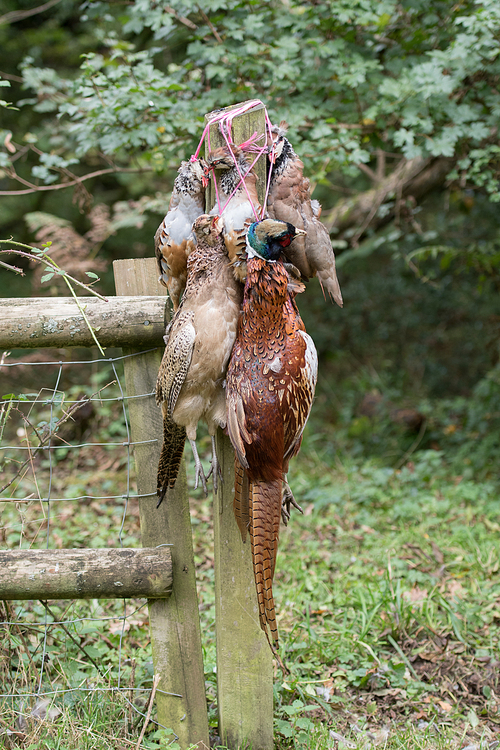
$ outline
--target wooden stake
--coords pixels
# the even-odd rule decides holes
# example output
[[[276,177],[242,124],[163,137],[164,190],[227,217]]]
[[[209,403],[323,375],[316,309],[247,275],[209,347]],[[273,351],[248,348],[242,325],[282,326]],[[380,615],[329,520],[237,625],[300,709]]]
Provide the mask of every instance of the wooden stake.
[[[259,625],[258,609],[249,538],[243,545],[233,512],[234,482],[234,452],[228,437],[219,430],[217,436],[217,452],[223,472],[223,482],[214,499],[216,621],[219,732],[223,744],[234,750],[250,747],[254,750],[271,750],[273,746],[273,672],[272,655],[264,634]],[[259,134],[265,132],[264,107],[259,105],[248,112],[235,118],[233,122],[233,140],[237,145],[247,139],[257,130]],[[265,156],[257,163],[259,198],[262,202],[265,194]],[[212,126],[210,135],[212,150],[222,144],[223,140],[216,126]]]
[[[143,546],[151,547],[172,542],[173,586],[169,600],[149,600],[149,608],[155,673],[162,676],[156,693],[158,720],[161,724],[171,728],[179,737],[178,744],[185,750],[192,744],[209,745],[208,725],[201,641],[191,528],[185,471],[182,467],[174,491],[169,491],[162,505],[156,510],[156,474],[162,439],[162,411],[155,405],[154,395],[129,400],[128,404],[133,441],[149,440],[155,435],[159,441],[152,448],[151,443],[135,446],[138,494],[150,495],[140,500],[141,533]],[[165,295],[166,291],[157,280],[158,274],[155,258],[114,261],[114,270],[117,295]],[[163,349],[152,352],[124,360],[127,396],[153,394]]]

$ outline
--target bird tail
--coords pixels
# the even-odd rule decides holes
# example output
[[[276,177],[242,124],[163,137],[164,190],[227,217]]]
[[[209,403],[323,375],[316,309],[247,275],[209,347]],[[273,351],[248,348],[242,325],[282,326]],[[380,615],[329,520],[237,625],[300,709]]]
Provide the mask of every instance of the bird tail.
[[[243,542],[245,542],[250,522],[249,507],[249,485],[247,473],[238,460],[235,453],[235,491],[233,503],[233,508],[235,517],[241,536]]]
[[[282,497],[282,479],[265,482],[250,482],[249,490],[250,533],[253,565],[258,601],[260,626],[265,633],[273,651],[278,645],[278,635],[272,586],[277,554]]]
[[[185,428],[177,425],[169,416],[167,412],[167,405],[162,403],[163,419],[163,443],[158,466],[157,479],[157,490],[158,500],[157,507],[159,507],[163,500],[168,489],[174,487],[178,474],[183,454],[186,432]]]
[[[317,271],[317,275],[321,285],[324,294],[325,296],[325,289],[331,300],[335,302],[339,307],[343,308],[343,300],[340,287],[336,273],[335,267],[333,264],[333,269],[329,269],[328,271],[322,269]]]

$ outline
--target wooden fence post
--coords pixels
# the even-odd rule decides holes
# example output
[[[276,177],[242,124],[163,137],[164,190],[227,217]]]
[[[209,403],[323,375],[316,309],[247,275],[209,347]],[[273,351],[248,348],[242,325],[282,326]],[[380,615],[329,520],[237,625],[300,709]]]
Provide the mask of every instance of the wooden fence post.
[[[129,399],[128,404],[133,441],[148,441],[155,436],[159,442],[135,446],[138,494],[150,496],[139,499],[142,543],[146,548],[172,542],[173,588],[168,600],[149,600],[150,625],[155,673],[162,675],[156,695],[158,721],[174,731],[183,750],[194,744],[209,746],[208,724],[199,616],[191,529],[185,469],[182,468],[173,491],[169,491],[162,505],[156,510],[156,473],[162,438],[162,417],[153,395]],[[157,281],[158,275],[155,258],[114,261],[114,270],[117,295],[165,295],[166,291]],[[124,360],[126,389],[128,398],[154,392],[162,351],[158,350]]]
[[[249,537],[244,545],[233,514],[234,480],[234,452],[228,437],[218,430],[217,439],[217,451],[223,474],[223,482],[214,497],[216,620],[217,665],[219,731],[223,744],[234,750],[248,747],[254,750],[273,750],[273,668],[272,655],[263,632],[260,628]],[[249,138],[254,132],[265,133],[264,106],[260,104],[233,120],[233,140],[237,144]],[[263,202],[265,193],[265,156],[257,164],[259,199]],[[210,134],[211,148],[215,148],[225,143],[216,126],[212,126]],[[208,210],[212,209],[215,193],[213,188],[208,197]]]

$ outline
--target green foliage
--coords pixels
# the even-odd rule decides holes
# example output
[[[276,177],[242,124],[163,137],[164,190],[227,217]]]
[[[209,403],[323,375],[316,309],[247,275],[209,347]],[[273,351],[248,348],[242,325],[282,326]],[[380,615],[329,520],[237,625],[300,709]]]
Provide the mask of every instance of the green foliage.
[[[47,116],[36,129],[48,171],[38,168],[33,175],[48,183],[53,176],[50,158],[60,158],[63,165],[99,152],[114,157],[120,164],[132,158],[161,171],[192,153],[205,112],[249,98],[262,98],[274,119],[286,118],[292,126],[291,134],[315,180],[333,169],[355,176],[355,164],[368,161],[379,145],[407,156],[443,156],[460,158],[456,173],[485,188],[496,201],[498,147],[489,140],[497,121],[500,102],[494,82],[499,72],[497,36],[500,12],[494,0],[452,6],[445,2],[434,3],[431,11],[421,2],[401,4],[388,0],[300,3],[247,3],[225,0],[206,4],[202,12],[196,4],[175,1],[167,8],[147,0],[118,8],[110,2],[87,3],[78,21],[87,46],[79,72],[62,71],[60,65],[44,65],[38,50],[32,49],[21,65],[24,90],[36,95],[19,103]]]

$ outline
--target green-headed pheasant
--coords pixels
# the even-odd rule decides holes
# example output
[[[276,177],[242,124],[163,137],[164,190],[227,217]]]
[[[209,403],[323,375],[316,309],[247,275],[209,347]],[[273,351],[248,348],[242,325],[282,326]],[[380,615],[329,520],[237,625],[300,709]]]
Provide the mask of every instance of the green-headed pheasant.
[[[212,468],[215,488],[217,486],[218,468],[214,437],[217,426],[224,427],[226,423],[225,392],[223,386],[227,365],[235,339],[242,298],[242,286],[234,278],[229,262],[222,234],[223,220],[217,216],[201,215],[193,224],[196,246],[187,259],[187,283],[181,304],[167,330],[166,345],[156,384],[156,402],[162,406],[164,433],[157,479],[158,505],[162,502],[167,489],[174,486],[183,452],[186,434],[192,447],[196,466],[196,488],[200,479],[206,494],[206,480],[196,447],[196,433],[198,420],[205,419],[212,439]]]
[[[208,185],[209,173],[207,163],[202,159],[195,159],[191,161],[182,161],[175,180],[168,211],[156,232],[154,237],[156,258],[160,274],[160,282],[168,288],[174,311],[178,310],[180,297],[186,285],[187,267],[187,258],[196,245],[192,230],[193,221],[205,211],[205,189]]]
[[[251,224],[247,234],[247,273],[241,318],[227,373],[227,428],[239,465],[245,469],[246,477],[237,471],[237,483],[248,479],[248,509],[234,507],[242,535],[248,522],[261,625],[270,643],[279,644],[272,587],[277,551],[284,479],[290,458],[299,451],[303,432],[312,404],[317,376],[317,355],[313,341],[306,332],[289,288],[290,280],[280,256],[295,238],[304,233],[288,223],[268,219]]]

